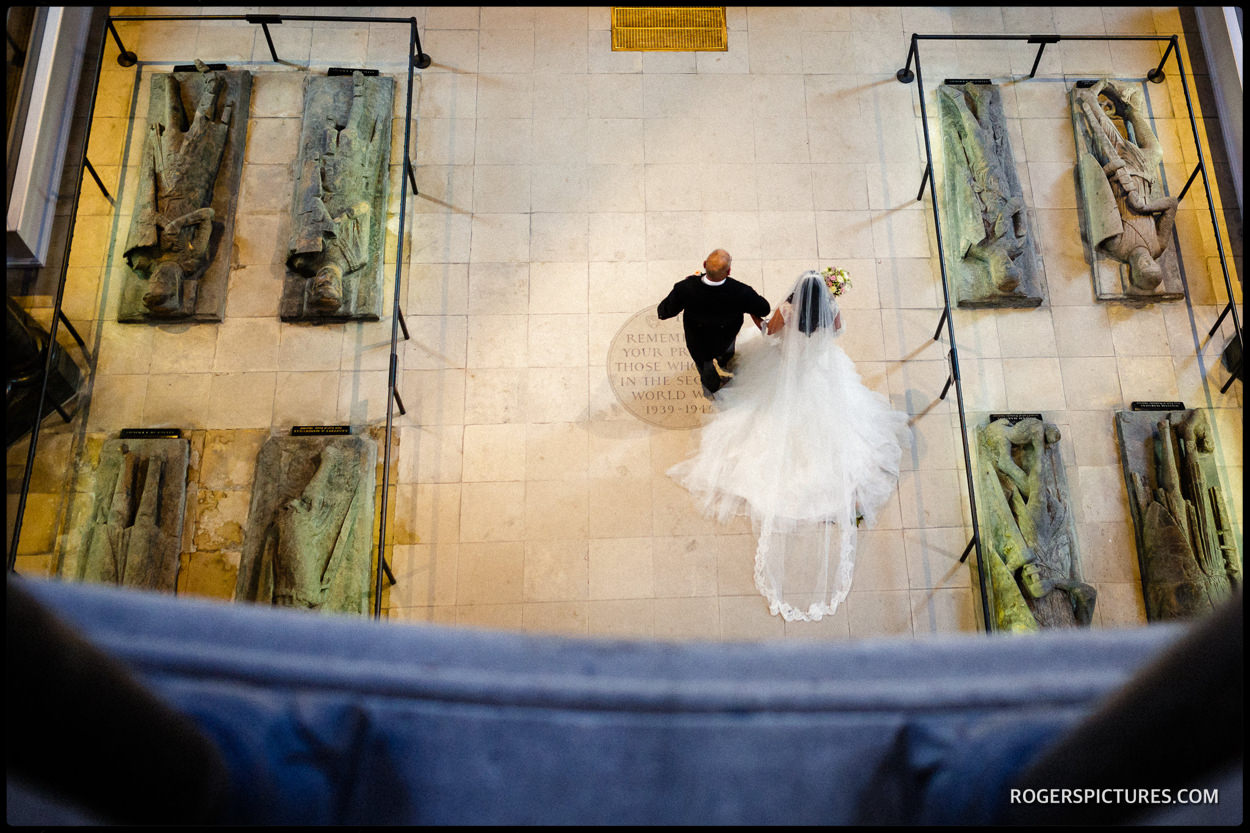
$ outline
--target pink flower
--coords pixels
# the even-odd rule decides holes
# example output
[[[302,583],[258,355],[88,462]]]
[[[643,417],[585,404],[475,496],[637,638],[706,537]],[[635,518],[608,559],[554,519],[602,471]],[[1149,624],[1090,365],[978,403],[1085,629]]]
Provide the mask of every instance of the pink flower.
[[[833,296],[837,297],[844,293],[845,289],[851,285],[851,279],[849,274],[845,269],[833,267],[826,267],[822,272],[825,282]]]

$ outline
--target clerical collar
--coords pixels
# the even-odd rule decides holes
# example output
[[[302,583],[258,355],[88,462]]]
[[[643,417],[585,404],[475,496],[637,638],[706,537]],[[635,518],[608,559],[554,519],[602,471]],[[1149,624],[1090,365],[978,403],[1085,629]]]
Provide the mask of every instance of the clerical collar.
[[[720,286],[724,284],[727,278],[720,280],[722,281],[714,282],[709,280],[705,272],[701,279],[703,283],[709,286]]]

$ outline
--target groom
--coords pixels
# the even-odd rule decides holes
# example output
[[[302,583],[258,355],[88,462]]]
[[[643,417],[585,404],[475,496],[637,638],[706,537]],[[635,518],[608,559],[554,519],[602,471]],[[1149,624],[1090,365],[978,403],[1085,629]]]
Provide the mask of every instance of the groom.
[[[737,335],[743,323],[743,314],[750,314],[758,327],[771,310],[770,303],[749,286],[729,277],[732,262],[729,253],[722,249],[716,249],[703,261],[705,272],[689,276],[676,283],[657,309],[659,320],[669,319],[684,311],[683,324],[687,348],[701,378],[704,395],[710,400],[730,376],[726,369],[734,355]]]

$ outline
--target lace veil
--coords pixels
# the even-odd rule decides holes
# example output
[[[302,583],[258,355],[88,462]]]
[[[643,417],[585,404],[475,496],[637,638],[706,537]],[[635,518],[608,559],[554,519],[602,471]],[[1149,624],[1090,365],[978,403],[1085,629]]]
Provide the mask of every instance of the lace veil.
[[[841,332],[840,322],[837,321],[838,307],[820,273],[809,269],[801,275],[785,302],[787,309],[785,313],[787,325],[810,337],[819,331],[833,329],[835,335]]]
[[[754,575],[757,588],[769,599],[772,612],[788,620],[814,621],[834,612],[850,590],[856,542],[856,515],[855,484],[849,466],[847,437],[839,434],[837,413],[849,404],[836,395],[841,368],[833,352],[841,353],[834,340],[841,331],[837,305],[819,272],[809,271],[799,277],[782,310],[787,322],[780,333],[780,359],[775,371],[775,401],[790,406],[777,408],[774,426],[777,453],[772,472],[777,500],[761,502],[752,513],[759,537]]]
[[[748,514],[758,538],[753,578],[773,611],[788,620],[817,620],[835,611],[850,589],[855,554],[857,514],[871,524],[877,511],[895,492],[902,444],[907,441],[906,415],[891,410],[888,399],[863,385],[852,361],[837,343],[839,317],[836,305],[820,274],[806,271],[779,310],[787,322],[779,333],[740,351],[733,381],[718,393],[718,410],[702,428],[698,453],[670,469],[669,474],[691,492],[705,513],[723,522],[737,515]]]

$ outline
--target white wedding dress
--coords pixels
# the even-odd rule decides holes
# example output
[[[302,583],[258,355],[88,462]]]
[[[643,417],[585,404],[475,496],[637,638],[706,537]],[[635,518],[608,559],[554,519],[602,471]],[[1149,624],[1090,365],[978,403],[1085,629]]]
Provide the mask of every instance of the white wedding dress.
[[[854,364],[837,342],[841,329],[836,304],[818,273],[809,271],[800,277],[791,296],[776,314],[785,314],[786,326],[776,335],[743,340],[728,384],[717,393],[717,409],[702,428],[698,453],[668,470],[668,474],[692,493],[703,512],[722,521],[748,514],[759,537],[754,572],[756,586],[769,601],[771,612],[788,620],[814,621],[833,613],[851,588],[858,515],[868,527],[896,489],[901,454],[910,437],[906,414],[892,410],[886,397],[864,386]]]

